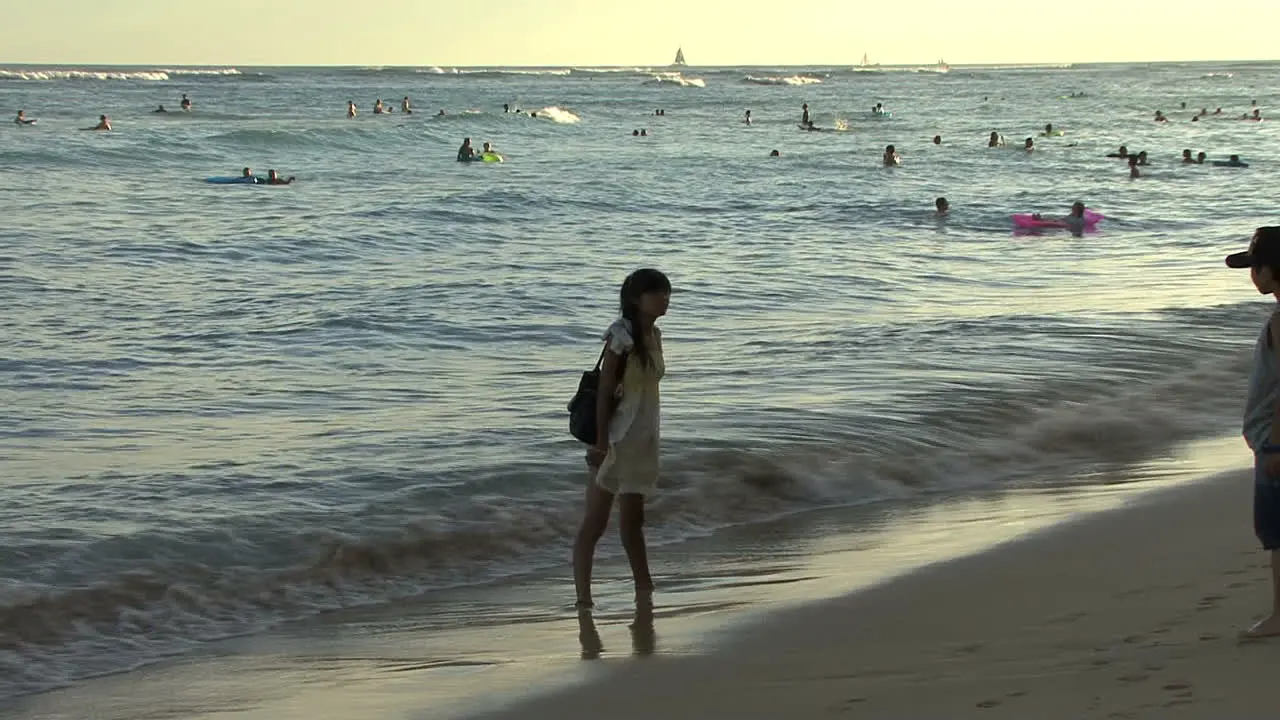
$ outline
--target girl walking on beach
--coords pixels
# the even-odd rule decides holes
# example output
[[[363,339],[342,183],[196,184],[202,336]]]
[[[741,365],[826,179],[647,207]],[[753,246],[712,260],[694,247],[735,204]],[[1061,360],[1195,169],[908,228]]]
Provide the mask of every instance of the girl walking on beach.
[[[601,364],[597,397],[597,443],[587,451],[588,483],[583,521],[574,545],[573,558],[577,608],[592,608],[591,581],[594,551],[607,526],[616,496],[618,500],[620,537],[634,576],[637,604],[650,605],[653,589],[643,532],[645,496],[653,492],[658,480],[660,428],[659,383],[665,372],[661,333],[654,323],[668,311],[671,288],[668,278],[658,270],[645,268],[635,271],[625,279],[620,292],[620,316],[604,333],[606,346]]]

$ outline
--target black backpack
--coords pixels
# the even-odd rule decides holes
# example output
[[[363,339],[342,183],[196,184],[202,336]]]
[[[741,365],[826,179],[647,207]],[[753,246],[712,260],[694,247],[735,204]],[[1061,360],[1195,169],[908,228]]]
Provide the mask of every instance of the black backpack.
[[[569,429],[572,436],[582,442],[592,446],[596,445],[598,416],[597,404],[601,365],[608,348],[607,343],[602,350],[593,369],[583,373],[577,391],[568,404],[569,420]],[[627,354],[620,357],[618,381],[620,384],[626,367]]]

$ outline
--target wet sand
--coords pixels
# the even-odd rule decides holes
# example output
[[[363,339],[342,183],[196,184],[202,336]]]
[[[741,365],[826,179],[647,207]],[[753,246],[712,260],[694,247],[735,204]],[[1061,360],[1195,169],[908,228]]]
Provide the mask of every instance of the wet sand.
[[[488,718],[595,718],[605,706],[611,719],[664,717],[701,718],[859,717],[890,718],[1220,718],[1269,717],[1275,714],[1274,668],[1280,660],[1280,643],[1240,643],[1236,634],[1270,607],[1268,562],[1251,535],[1249,472],[1234,472],[1174,490],[970,557],[927,568],[872,590],[776,616],[712,656],[638,664],[603,681],[484,716]]]

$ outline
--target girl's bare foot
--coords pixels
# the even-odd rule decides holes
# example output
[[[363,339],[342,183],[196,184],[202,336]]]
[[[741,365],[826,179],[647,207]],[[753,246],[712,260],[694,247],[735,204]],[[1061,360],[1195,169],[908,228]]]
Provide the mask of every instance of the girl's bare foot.
[[[1243,631],[1240,635],[1241,640],[1259,640],[1269,638],[1280,637],[1280,615],[1274,614],[1258,622],[1247,630]]]

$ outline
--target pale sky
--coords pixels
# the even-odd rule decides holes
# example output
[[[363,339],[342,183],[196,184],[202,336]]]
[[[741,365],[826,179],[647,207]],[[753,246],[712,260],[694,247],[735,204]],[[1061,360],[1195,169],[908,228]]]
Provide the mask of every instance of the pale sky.
[[[690,65],[749,65],[857,64],[865,51],[873,63],[1019,63],[1273,59],[1280,56],[1267,30],[1280,27],[1280,0],[810,0],[788,3],[771,0],[155,0],[0,0],[0,63],[187,65],[440,65],[666,65],[682,45]]]

